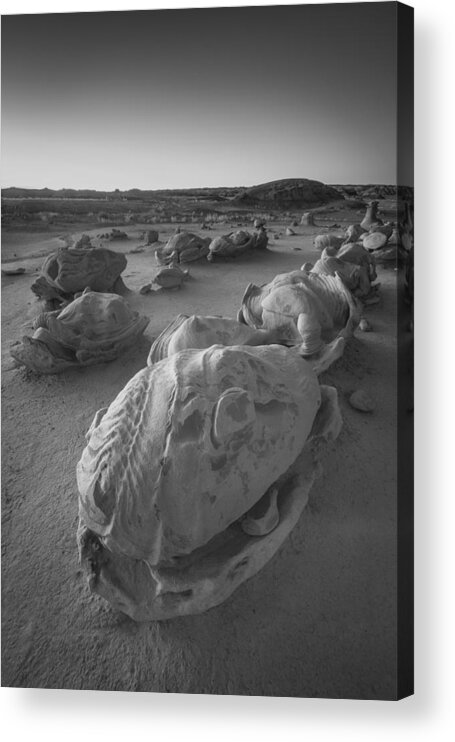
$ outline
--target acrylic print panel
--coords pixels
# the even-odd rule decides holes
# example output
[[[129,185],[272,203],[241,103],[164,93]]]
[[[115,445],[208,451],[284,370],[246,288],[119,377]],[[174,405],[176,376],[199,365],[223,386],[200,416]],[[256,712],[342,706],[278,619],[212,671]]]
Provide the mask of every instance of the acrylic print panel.
[[[396,700],[412,693],[412,390],[413,212],[412,139],[412,9],[397,2],[8,16],[2,18],[2,106],[3,542],[2,681],[4,686],[188,693]]]

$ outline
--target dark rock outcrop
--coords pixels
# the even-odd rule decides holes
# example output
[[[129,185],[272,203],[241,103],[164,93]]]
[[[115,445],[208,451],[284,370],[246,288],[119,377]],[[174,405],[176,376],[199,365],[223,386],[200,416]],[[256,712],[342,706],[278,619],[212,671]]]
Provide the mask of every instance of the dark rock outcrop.
[[[340,195],[337,190],[318,181],[305,179],[284,179],[263,184],[246,189],[237,196],[236,201],[243,204],[277,207],[303,208],[310,206],[322,205],[331,201],[340,199]]]

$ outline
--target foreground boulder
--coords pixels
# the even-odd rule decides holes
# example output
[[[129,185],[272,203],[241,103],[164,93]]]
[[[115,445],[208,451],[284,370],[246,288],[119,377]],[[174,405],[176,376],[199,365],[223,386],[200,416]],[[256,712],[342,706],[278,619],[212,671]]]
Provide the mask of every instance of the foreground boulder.
[[[137,621],[159,620],[203,612],[225,601],[242,582],[256,574],[279,548],[300,517],[317,472],[316,452],[323,441],[337,436],[342,425],[335,388],[320,386],[310,364],[279,346],[227,347],[216,345],[204,350],[185,350],[137,373],[109,406],[97,413],[87,436],[87,444],[77,468],[80,524],[78,534],[79,552],[92,590]]]
[[[179,314],[160,334],[155,340],[151,347],[147,361],[149,366],[182,350],[191,349],[204,349],[217,344],[226,346],[239,345],[255,346],[273,344],[288,344],[289,339],[285,329],[257,330],[230,318],[213,316],[203,316]]]
[[[189,316],[180,314],[161,332],[152,345],[147,361],[147,365],[152,365],[182,350],[208,348],[213,345],[233,346],[238,345],[254,346],[275,344],[287,346],[290,352],[300,353],[300,348],[294,345],[295,339],[293,331],[289,332],[289,325],[268,329],[255,329],[236,320],[231,318],[212,316]],[[318,375],[329,368],[344,352],[344,341],[341,337],[334,342],[328,345],[319,353],[313,354],[309,360],[314,371]]]

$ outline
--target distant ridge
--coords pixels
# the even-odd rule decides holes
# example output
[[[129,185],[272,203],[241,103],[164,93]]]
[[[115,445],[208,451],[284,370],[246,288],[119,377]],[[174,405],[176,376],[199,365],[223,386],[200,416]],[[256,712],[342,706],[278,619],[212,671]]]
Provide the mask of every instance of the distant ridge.
[[[244,189],[235,199],[238,203],[251,204],[261,204],[268,206],[308,207],[321,205],[340,198],[340,194],[338,190],[319,181],[307,179],[281,179]]]
[[[86,199],[116,199],[139,200],[164,196],[191,196],[249,204],[285,206],[312,206],[321,205],[340,197],[339,191],[316,180],[302,179],[282,179],[250,187],[243,186],[231,187],[141,190],[136,188],[122,191],[118,189],[111,191],[99,191],[92,189],[51,189],[47,188],[35,189],[12,187],[2,189],[2,197],[15,199],[31,198]]]

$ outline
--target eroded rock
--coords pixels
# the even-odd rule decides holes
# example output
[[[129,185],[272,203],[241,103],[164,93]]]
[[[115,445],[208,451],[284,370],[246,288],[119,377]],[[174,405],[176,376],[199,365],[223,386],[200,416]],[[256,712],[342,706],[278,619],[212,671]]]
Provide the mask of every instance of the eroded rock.
[[[250,283],[246,290],[238,316],[239,321],[257,329],[266,329],[287,328],[291,344],[299,347],[299,352],[309,357],[323,347],[323,341],[337,337],[347,338],[352,335],[359,321],[361,305],[347,287],[341,277],[298,270],[276,276],[271,282],[260,287]]]
[[[153,244],[157,242],[159,238],[159,233],[155,230],[149,230],[146,232],[145,239],[145,245],[149,245]]]
[[[316,455],[323,441],[337,436],[342,426],[335,388],[320,386],[310,365],[280,346],[224,347],[215,345],[205,350],[184,350],[136,374],[107,409],[99,410],[87,435],[87,444],[77,468],[80,524],[78,535],[80,557],[88,575],[90,588],[137,621],[168,619],[180,615],[200,613],[221,603],[244,581],[258,572],[279,548],[299,518],[318,470]]]
[[[85,290],[81,296],[70,303],[63,309],[50,312],[42,312],[33,323],[35,331],[32,337],[23,337],[20,344],[11,349],[11,355],[18,363],[40,374],[55,374],[73,366],[85,366],[112,361],[137,341],[150,320],[131,310],[124,299],[114,294],[101,293]]]
[[[363,229],[367,231],[374,225],[382,225],[383,222],[379,219],[377,215],[378,207],[379,202],[376,200],[372,200],[367,207],[365,215],[363,219],[360,224]]]
[[[359,330],[363,332],[370,332],[372,331],[372,327],[370,323],[364,318],[362,318],[359,323]]]
[[[340,248],[343,243],[344,239],[343,237],[340,237],[333,234],[323,234],[321,235],[317,235],[314,239],[314,244],[316,249],[323,250],[328,247]]]
[[[315,226],[314,218],[314,214],[311,212],[305,212],[302,216],[300,220],[300,224],[306,226]]]
[[[154,277],[153,282],[161,288],[169,289],[180,288],[185,280],[189,275],[189,270],[184,271],[180,269],[177,263],[172,263],[167,267],[161,268]]]
[[[105,248],[61,248],[50,256],[43,263],[39,277],[31,286],[32,291],[41,299],[47,301],[53,301],[58,305],[73,299],[75,294],[87,288],[93,291],[106,293],[123,291],[125,287],[120,277],[127,264],[127,260],[124,255]]]
[[[267,231],[261,226],[252,233],[245,230],[239,230],[216,238],[211,241],[209,247],[209,252],[207,259],[211,262],[216,258],[220,257],[227,258],[234,258],[255,249],[264,249],[268,243]]]
[[[359,411],[366,412],[373,412],[376,408],[376,404],[374,400],[363,390],[358,390],[353,392],[349,398],[349,402],[351,406],[355,409]]]
[[[183,232],[177,231],[169,240],[166,245],[156,250],[155,255],[157,262],[161,265],[167,265],[173,262],[178,263],[191,262],[206,257],[209,251],[210,238],[202,238],[195,234],[185,231]]]

